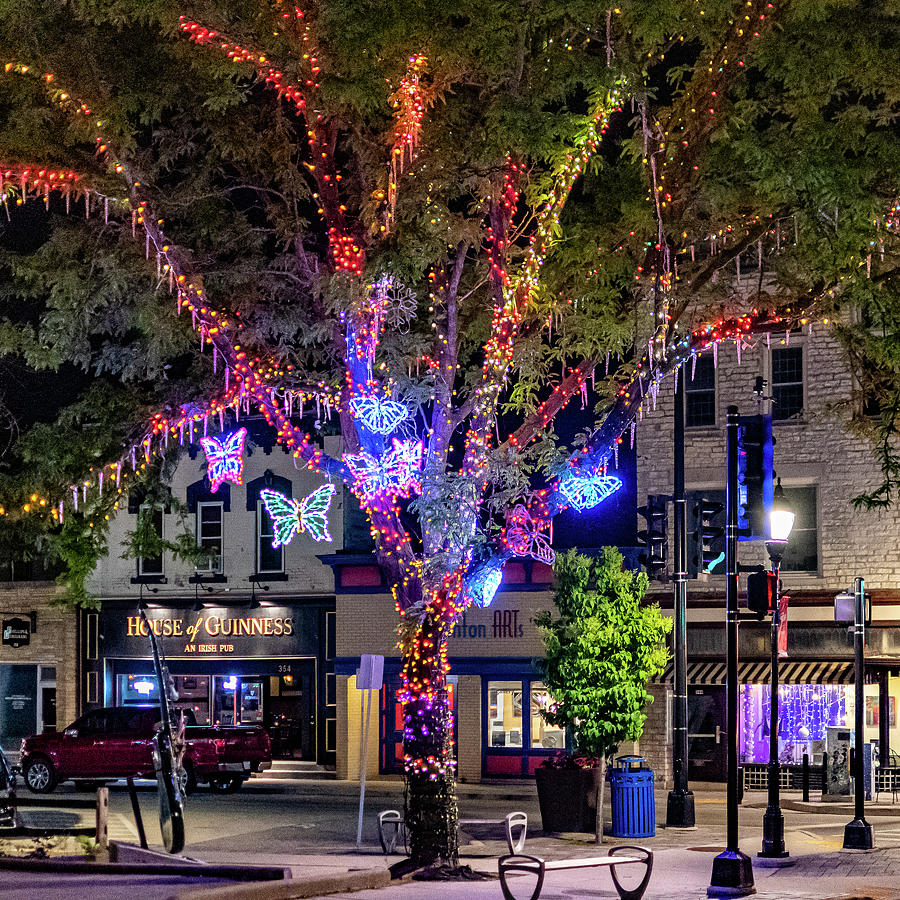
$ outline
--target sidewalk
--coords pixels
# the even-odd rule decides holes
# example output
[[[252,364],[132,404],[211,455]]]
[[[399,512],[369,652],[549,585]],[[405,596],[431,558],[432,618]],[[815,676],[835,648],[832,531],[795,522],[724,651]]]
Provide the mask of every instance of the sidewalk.
[[[814,809],[799,811],[786,810],[786,841],[795,863],[789,867],[776,869],[753,866],[759,900],[900,900],[900,807],[894,807],[892,820],[880,814],[873,825],[877,849],[867,854],[841,850],[843,826],[851,817],[843,804],[810,804]],[[724,847],[724,796],[717,791],[696,796],[701,824],[694,830],[657,829],[656,837],[639,840],[608,839],[600,848],[589,835],[546,836],[538,830],[539,822],[532,822],[525,853],[549,859],[575,858],[604,855],[612,845],[638,843],[654,850],[654,869],[645,897],[649,900],[704,900],[714,858]],[[461,862],[490,876],[492,880],[475,882],[421,882],[395,883],[381,889],[313,895],[344,900],[501,900],[501,889],[497,877],[497,858],[509,852],[495,826],[468,826],[462,835]],[[354,852],[295,856],[253,855],[253,863],[288,865],[298,886],[308,879],[387,866],[401,857],[384,858],[376,851],[358,854]],[[580,897],[612,900],[617,897],[608,870],[581,869],[548,874],[541,896],[545,900],[567,900]],[[741,809],[740,845],[753,858],[759,848],[765,795],[748,795]],[[190,890],[177,894],[178,900],[221,900],[243,897],[263,900],[270,896],[267,888],[230,888],[226,891]],[[524,875],[510,886],[517,896],[529,898],[534,881]],[[277,894],[281,898],[311,896],[301,891]],[[889,804],[878,804],[878,813],[890,814]],[[622,873],[623,882],[631,876],[628,870]]]

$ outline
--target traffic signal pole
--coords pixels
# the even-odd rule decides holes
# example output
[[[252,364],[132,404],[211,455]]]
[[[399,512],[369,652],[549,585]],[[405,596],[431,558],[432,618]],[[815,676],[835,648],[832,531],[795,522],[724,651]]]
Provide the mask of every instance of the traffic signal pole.
[[[714,858],[710,884],[707,889],[707,897],[738,897],[755,893],[751,858],[739,850],[738,823],[738,574],[737,548],[738,544],[738,474],[739,412],[737,406],[732,405],[727,408],[726,433],[726,588],[725,592],[727,665],[726,674],[727,736],[726,850]]]
[[[695,824],[694,794],[688,788],[688,726],[686,619],[687,585],[687,547],[686,502],[684,492],[684,370],[675,377],[674,446],[673,498],[674,502],[674,647],[673,761],[674,785],[668,796],[666,826],[670,828],[692,828]]]

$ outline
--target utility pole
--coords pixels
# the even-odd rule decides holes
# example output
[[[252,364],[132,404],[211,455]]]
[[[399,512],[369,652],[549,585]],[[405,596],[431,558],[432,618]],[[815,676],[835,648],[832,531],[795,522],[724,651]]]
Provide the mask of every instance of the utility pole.
[[[692,828],[695,824],[694,794],[688,788],[688,727],[686,616],[687,588],[687,547],[686,504],[684,490],[684,368],[675,377],[674,444],[674,570],[674,693],[673,760],[674,785],[668,796],[666,828]]]
[[[726,589],[725,593],[727,653],[726,688],[727,708],[727,748],[726,849],[714,859],[710,884],[707,889],[707,897],[739,897],[755,893],[751,858],[740,851],[738,843],[738,602],[738,449],[740,424],[738,406],[730,405],[727,410],[726,431]]]

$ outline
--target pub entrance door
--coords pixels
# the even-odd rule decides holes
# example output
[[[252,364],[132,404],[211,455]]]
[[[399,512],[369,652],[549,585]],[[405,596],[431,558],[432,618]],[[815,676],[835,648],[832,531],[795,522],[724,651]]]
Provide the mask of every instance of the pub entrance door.
[[[265,725],[272,742],[273,758],[316,761],[317,704],[316,699],[316,663],[314,659],[297,659],[278,667],[289,670],[269,678],[268,706],[265,717]]]

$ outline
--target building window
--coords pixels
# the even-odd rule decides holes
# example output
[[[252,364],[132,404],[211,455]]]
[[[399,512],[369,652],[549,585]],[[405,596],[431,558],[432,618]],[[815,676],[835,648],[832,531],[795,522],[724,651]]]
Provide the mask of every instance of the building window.
[[[198,567],[198,571],[219,574],[223,572],[223,503],[199,502],[197,506],[196,516],[197,528],[197,546],[208,553],[206,563]]]
[[[257,573],[263,574],[280,573],[284,572],[284,560],[283,545],[273,549],[272,542],[275,534],[273,521],[263,503],[257,500]]]
[[[771,363],[773,408],[772,415],[774,421],[782,421],[799,418],[804,410],[803,347],[786,347],[771,350]]]
[[[530,745],[532,749],[563,750],[565,745],[565,730],[558,726],[547,724],[540,712],[549,708],[553,702],[543,682],[533,681],[530,687],[530,710],[531,724]]]
[[[510,680],[484,680],[483,717],[484,724],[483,743],[484,752],[483,773],[490,777],[521,777],[530,775],[550,755],[565,748],[565,730],[545,723],[541,711],[551,704],[552,700],[543,683],[538,680],[527,678]],[[525,701],[528,701],[528,715],[525,714]]]
[[[163,557],[161,552],[159,555],[151,557],[138,557],[138,576],[154,576],[163,575]],[[161,507],[154,507],[147,504],[140,507],[140,514],[149,518],[150,526],[161,541],[163,537],[163,511]]]
[[[693,371],[689,373],[687,365],[683,369],[685,380],[685,427],[707,427],[716,425],[716,400],[714,360],[712,356],[698,356],[695,365],[691,364]]]
[[[795,513],[794,525],[787,543],[781,567],[782,572],[818,572],[817,497],[817,490],[815,484],[805,486],[784,486],[785,499]]]

